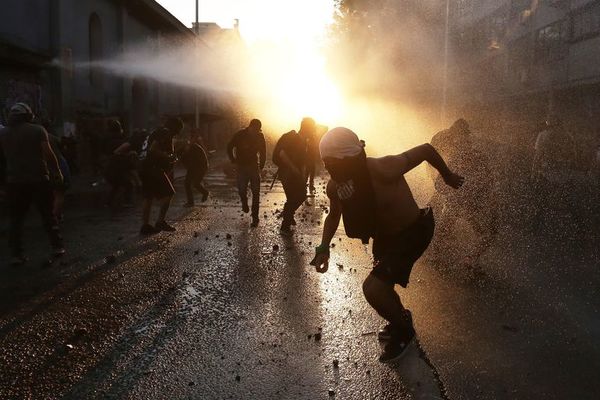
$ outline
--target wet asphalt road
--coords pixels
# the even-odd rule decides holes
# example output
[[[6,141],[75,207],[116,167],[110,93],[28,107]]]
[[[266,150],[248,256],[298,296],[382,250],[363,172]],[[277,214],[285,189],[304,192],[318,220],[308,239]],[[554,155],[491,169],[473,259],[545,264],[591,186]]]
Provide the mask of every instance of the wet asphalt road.
[[[401,399],[595,399],[600,391],[600,339],[598,251],[593,244],[550,240],[502,229],[497,241],[474,268],[460,268],[438,255],[427,254],[414,270],[409,288],[399,293],[412,312],[420,341],[397,366],[380,365],[377,358],[381,349],[374,333],[384,324],[362,298],[361,283],[372,265],[367,247],[337,235],[328,273],[319,275],[308,265],[328,206],[322,193],[302,206],[293,238],[279,236],[276,214],[284,202],[281,186],[263,196],[260,227],[252,230],[248,216],[240,213],[236,194],[225,177],[216,172],[208,178],[211,200],[193,209],[182,209],[183,198],[178,195],[172,214],[178,232],[140,239],[137,211],[108,216],[98,212],[82,212],[66,222],[65,231],[70,250],[68,258],[44,270],[34,261],[19,271],[6,268],[0,270],[0,399]],[[31,233],[31,248],[42,249],[46,241]],[[456,245],[468,246],[466,239]]]

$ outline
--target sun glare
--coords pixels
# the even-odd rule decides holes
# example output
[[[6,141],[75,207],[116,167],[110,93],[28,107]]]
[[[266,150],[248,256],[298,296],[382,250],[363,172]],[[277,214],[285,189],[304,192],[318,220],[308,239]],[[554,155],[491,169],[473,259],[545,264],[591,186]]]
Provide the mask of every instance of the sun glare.
[[[241,24],[242,34],[248,43],[252,72],[247,83],[248,91],[255,100],[252,108],[277,127],[296,126],[303,116],[312,116],[319,123],[326,125],[334,124],[340,117],[342,109],[342,99],[339,90],[327,74],[324,55],[321,51],[327,28],[331,22],[334,10],[333,1],[309,0],[303,2],[277,1],[260,1],[245,24]]]

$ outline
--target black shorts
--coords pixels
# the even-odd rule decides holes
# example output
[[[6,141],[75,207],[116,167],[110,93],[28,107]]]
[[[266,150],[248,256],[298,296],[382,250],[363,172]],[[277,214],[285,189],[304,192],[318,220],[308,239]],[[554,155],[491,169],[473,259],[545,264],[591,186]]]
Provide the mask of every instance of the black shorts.
[[[396,234],[379,236],[374,239],[373,246],[373,253],[375,261],[375,265],[372,274],[383,281],[400,285],[406,288],[414,264],[421,256],[429,245],[433,236],[435,224],[432,208],[421,209],[421,214],[417,221],[411,226]]]
[[[149,199],[160,199],[172,196],[175,194],[175,190],[167,173],[160,169],[156,168],[145,168],[140,173],[140,179],[142,183],[142,190],[144,198]]]

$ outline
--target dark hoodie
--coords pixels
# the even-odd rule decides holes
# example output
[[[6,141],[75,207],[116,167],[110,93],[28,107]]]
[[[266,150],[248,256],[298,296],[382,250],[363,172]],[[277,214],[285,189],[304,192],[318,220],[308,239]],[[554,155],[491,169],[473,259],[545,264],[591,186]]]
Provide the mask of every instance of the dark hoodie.
[[[42,147],[42,143],[48,142],[48,135],[45,129],[41,126],[27,122],[31,119],[26,116],[17,115],[9,117],[8,126],[0,130],[0,149],[3,153],[6,163],[6,183],[39,183],[49,181],[49,171],[43,155]]]

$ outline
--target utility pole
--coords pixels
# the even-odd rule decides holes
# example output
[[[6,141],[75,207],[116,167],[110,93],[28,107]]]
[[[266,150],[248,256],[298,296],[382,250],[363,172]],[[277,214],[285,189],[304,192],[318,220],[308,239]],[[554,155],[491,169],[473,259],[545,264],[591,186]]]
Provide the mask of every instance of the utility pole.
[[[199,98],[199,90],[197,87],[195,90],[195,128],[198,129],[200,128],[200,121]],[[199,0],[195,0],[196,9],[195,18],[195,23],[194,30],[198,41],[199,39]],[[200,56],[197,54],[198,58]],[[195,44],[198,46],[198,43]]]
[[[445,25],[444,62],[443,79],[443,83],[442,104],[440,117],[442,124],[445,124],[447,111],[448,84],[449,53],[449,30],[450,8],[450,0],[446,0]]]

